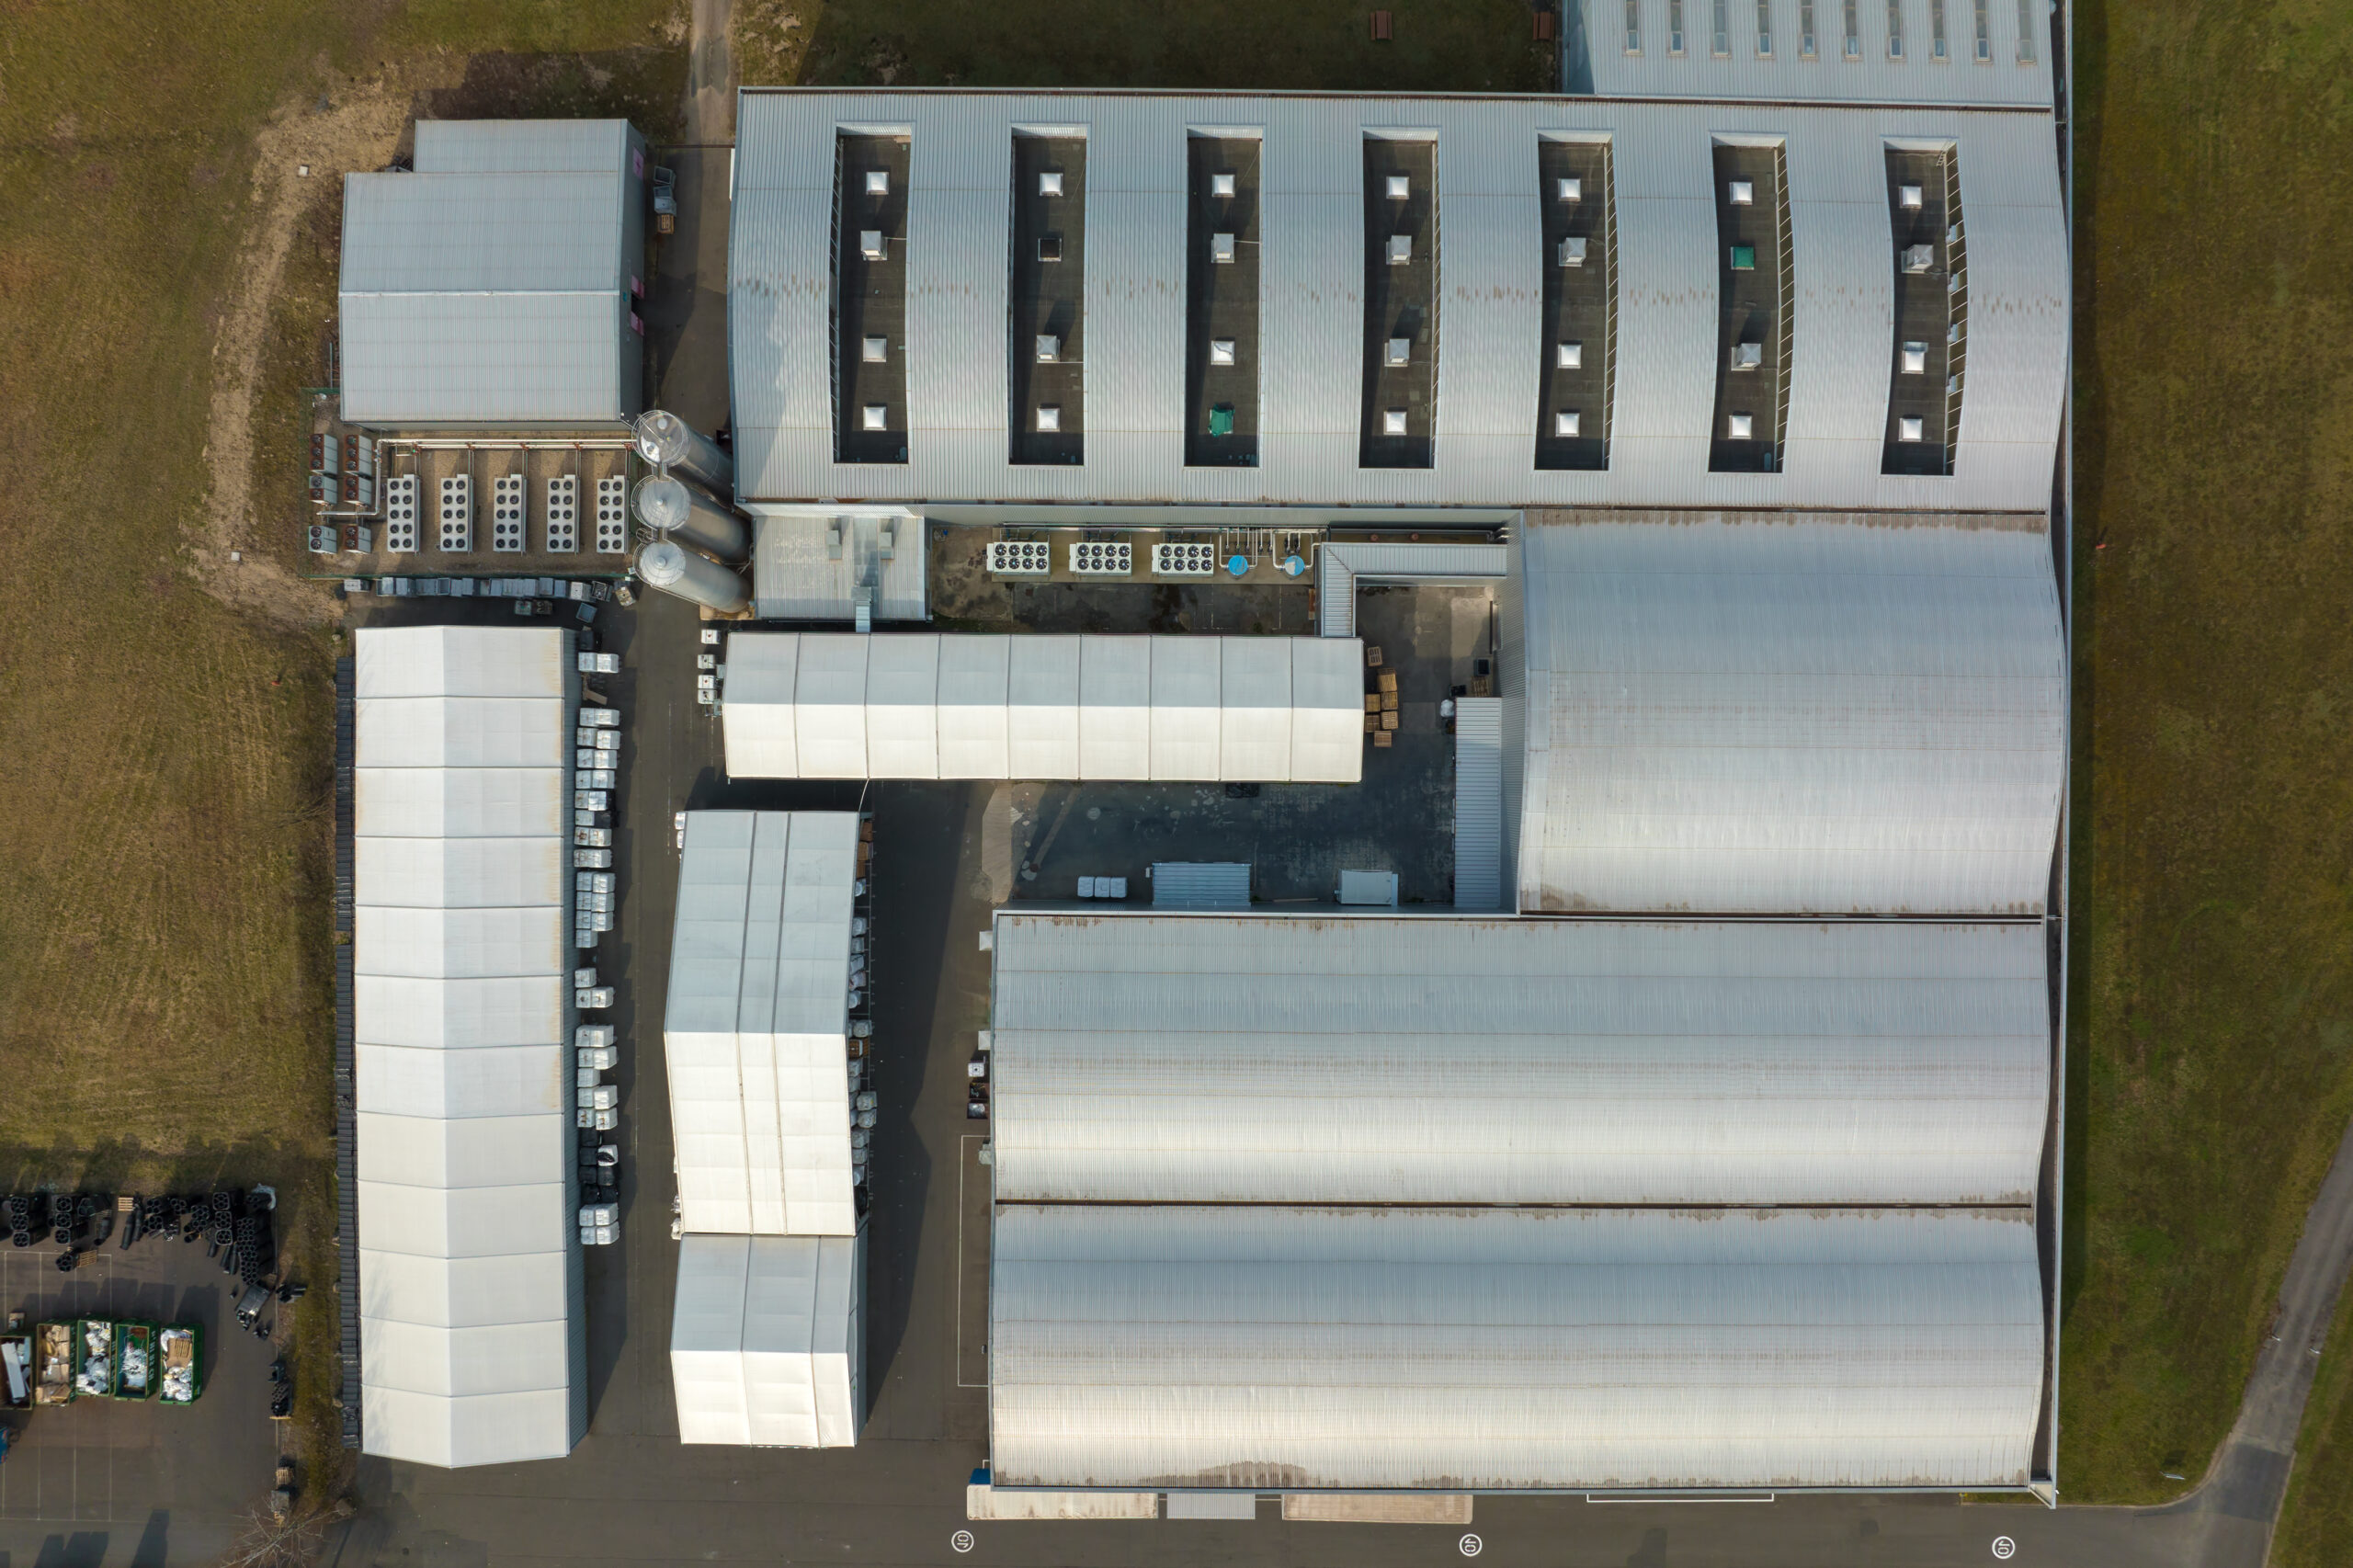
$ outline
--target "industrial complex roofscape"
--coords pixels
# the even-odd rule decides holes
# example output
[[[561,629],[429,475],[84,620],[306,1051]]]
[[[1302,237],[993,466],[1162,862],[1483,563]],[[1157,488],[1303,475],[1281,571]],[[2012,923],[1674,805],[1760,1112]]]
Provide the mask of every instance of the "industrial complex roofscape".
[[[364,603],[349,680],[350,1439],[373,1453],[448,1467],[564,1456],[593,1422],[584,1278],[627,1269],[631,1335],[665,1332],[679,1441],[782,1449],[856,1447],[910,1290],[955,1290],[956,1375],[987,1438],[971,1517],[1247,1518],[1262,1492],[1343,1518],[1364,1494],[1456,1519],[1477,1492],[2055,1491],[2069,641],[2065,529],[2056,518],[2070,283],[2050,53],[2035,9],[1980,5],[1847,38],[1829,6],[1726,8],[1756,31],[1670,47],[1632,7],[1584,6],[1564,96],[1509,98],[995,91],[745,91],[728,188],[724,356],[701,367],[710,399],[647,407],[635,300],[676,187],[626,124],[420,127],[415,172],[354,177],[347,208],[341,403],[318,419],[315,545]],[[906,907],[890,823],[944,812],[934,847],[962,842],[948,910]],[[961,1141],[884,1097],[962,1082]],[[498,597],[563,629],[486,626]],[[921,1185],[961,1148],[952,1210]]]

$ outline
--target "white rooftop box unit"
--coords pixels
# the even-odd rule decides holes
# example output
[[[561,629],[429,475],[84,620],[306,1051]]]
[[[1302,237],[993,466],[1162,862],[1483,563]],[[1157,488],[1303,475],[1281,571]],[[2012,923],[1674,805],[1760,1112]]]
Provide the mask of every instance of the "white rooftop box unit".
[[[867,170],[864,176],[864,192],[870,197],[882,197],[888,194],[891,186],[888,169],[876,168]]]
[[[1898,203],[1901,210],[1915,211],[1923,208],[1923,187],[1916,184],[1906,184],[1899,186]]]
[[[1404,200],[1409,199],[1411,193],[1410,177],[1404,174],[1391,174],[1385,177],[1385,191],[1389,200]]]
[[[1569,369],[1580,369],[1582,362],[1582,342],[1562,341],[1556,347],[1556,368]]]
[[[1403,336],[1387,339],[1384,350],[1384,365],[1391,367],[1403,367],[1409,364],[1411,354],[1411,340]]]
[[[1752,439],[1753,419],[1751,415],[1745,413],[1733,413],[1726,415],[1726,438],[1735,440]]]
[[[1397,907],[1399,901],[1399,878],[1393,871],[1344,870],[1340,872],[1336,902],[1346,906]]]
[[[1386,254],[1388,263],[1392,266],[1409,265],[1412,259],[1413,242],[1410,234],[1393,234],[1387,240]]]
[[[1570,236],[1561,240],[1556,259],[1561,267],[1581,267],[1585,265],[1587,242],[1583,236]]]
[[[865,404],[861,411],[861,425],[863,429],[870,431],[882,431],[888,429],[888,410],[885,404]]]
[[[1074,574],[1085,576],[1126,576],[1131,574],[1133,546],[1130,541],[1082,541],[1072,545],[1070,552],[1070,566]]]
[[[1213,198],[1231,199],[1236,195],[1236,175],[1232,172],[1216,172],[1211,176],[1211,194]]]
[[[1746,179],[1734,178],[1727,183],[1727,203],[1733,206],[1747,206],[1753,204],[1754,197],[1753,181]]]
[[[1927,244],[1920,244],[1906,248],[1902,253],[1902,262],[1904,271],[1912,273],[1926,273],[1933,268],[1935,262],[1934,247]]]
[[[1059,198],[1064,194],[1063,172],[1056,170],[1041,171],[1039,177],[1039,193],[1041,197]]]
[[[1742,342],[1734,345],[1731,353],[1731,369],[1735,371],[1754,371],[1761,366],[1762,345],[1756,342]]]
[[[1581,432],[1581,412],[1574,410],[1559,410],[1554,415],[1554,433],[1556,437],[1570,438],[1578,437]]]
[[[1051,548],[1045,541],[1012,540],[996,540],[988,542],[985,552],[986,569],[990,574],[997,576],[1046,576],[1051,567]]]
[[[1897,439],[1902,442],[1921,442],[1924,438],[1924,419],[1918,416],[1899,416],[1897,423]]]
[[[1037,431],[1043,433],[1058,432],[1060,428],[1060,405],[1048,404],[1039,406],[1036,414],[1035,427]]]
[[[1212,235],[1211,253],[1213,262],[1219,264],[1232,264],[1235,258],[1235,235],[1230,233],[1217,233]]]
[[[1383,436],[1401,437],[1407,434],[1408,411],[1401,408],[1385,410],[1382,415],[1382,432]]]
[[[1194,542],[1163,542],[1153,546],[1152,569],[1154,575],[1168,576],[1204,577],[1213,576],[1216,570],[1216,550],[1211,544]]]
[[[885,235],[879,230],[866,230],[860,232],[860,243],[861,254],[866,260],[881,261],[886,256]]]
[[[1052,335],[1038,335],[1035,339],[1034,350],[1037,363],[1054,363],[1059,361],[1059,337]]]
[[[1902,345],[1900,367],[1903,374],[1925,374],[1927,368],[1927,344],[1918,342],[1907,342]]]
[[[1236,340],[1229,338],[1211,339],[1210,347],[1209,363],[1213,366],[1231,367],[1236,363]]]
[[[867,336],[862,339],[861,358],[864,363],[885,363],[888,358],[888,339],[881,336]]]
[[[1556,200],[1564,203],[1576,203],[1582,200],[1582,179],[1575,176],[1563,176],[1556,179],[1555,186]]]

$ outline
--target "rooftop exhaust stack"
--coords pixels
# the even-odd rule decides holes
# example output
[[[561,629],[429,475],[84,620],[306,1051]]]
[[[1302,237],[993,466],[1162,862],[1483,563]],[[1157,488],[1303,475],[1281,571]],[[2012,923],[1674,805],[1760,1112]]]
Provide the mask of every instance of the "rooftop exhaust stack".
[[[749,533],[738,515],[697,489],[664,473],[639,482],[632,503],[639,521],[660,536],[674,537],[724,562],[740,562],[748,557]]]
[[[647,462],[700,484],[716,495],[733,498],[733,460],[712,441],[675,415],[663,410],[648,410],[636,420],[637,449]]]
[[[639,576],[647,585],[722,614],[737,613],[749,606],[749,594],[740,574],[665,537],[642,548],[637,562]]]

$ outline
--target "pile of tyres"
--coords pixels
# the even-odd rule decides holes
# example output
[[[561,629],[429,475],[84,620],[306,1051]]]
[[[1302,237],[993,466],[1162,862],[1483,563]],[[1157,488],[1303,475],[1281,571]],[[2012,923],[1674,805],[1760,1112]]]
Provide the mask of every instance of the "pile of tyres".
[[[44,1242],[61,1248],[59,1268],[71,1272],[81,1256],[113,1239],[124,1250],[143,1240],[176,1240],[187,1245],[204,1244],[223,1270],[250,1287],[272,1270],[278,1258],[273,1226],[274,1195],[267,1187],[252,1190],[222,1189],[188,1195],[134,1196],[125,1199],[109,1193],[19,1192],[0,1199],[0,1220],[6,1220],[11,1246],[24,1248]]]

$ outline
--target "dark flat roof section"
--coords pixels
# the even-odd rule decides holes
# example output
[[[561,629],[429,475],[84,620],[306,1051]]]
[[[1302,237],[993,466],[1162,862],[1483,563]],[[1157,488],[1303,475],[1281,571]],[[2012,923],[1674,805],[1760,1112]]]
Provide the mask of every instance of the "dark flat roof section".
[[[1081,137],[1016,133],[1012,139],[1012,255],[1010,260],[1009,393],[1010,461],[1018,464],[1074,464],[1084,461],[1084,280],[1086,142]]]
[[[1719,143],[1713,149],[1714,194],[1719,236],[1720,324],[1716,369],[1717,390],[1710,459],[1710,472],[1779,472],[1782,466],[1788,399],[1790,265],[1785,153],[1781,146]]]
[[[904,463],[907,461],[906,221],[911,144],[906,137],[843,134],[837,135],[834,210],[833,373],[835,460],[844,463]]]
[[[1256,138],[1190,136],[1188,161],[1187,435],[1185,460],[1188,466],[1254,466],[1258,460],[1260,364],[1259,323],[1260,274],[1259,207],[1261,145]]]
[[[1367,136],[1363,141],[1365,265],[1365,323],[1359,466],[1365,468],[1428,468],[1434,461],[1438,341],[1436,142]]]
[[[1543,293],[1535,467],[1540,470],[1607,470],[1611,424],[1617,293],[1611,147],[1608,142],[1546,140],[1538,142],[1539,198],[1541,214]]]
[[[1893,249],[1895,326],[1889,384],[1889,415],[1883,447],[1882,473],[1939,476],[1952,473],[1965,366],[1967,306],[1965,245],[1954,152],[1889,149],[1885,153],[1886,182]]]

